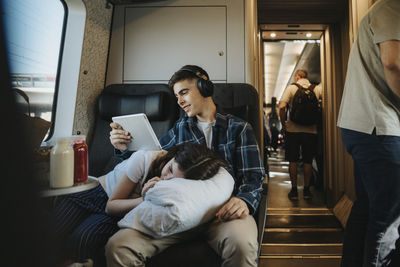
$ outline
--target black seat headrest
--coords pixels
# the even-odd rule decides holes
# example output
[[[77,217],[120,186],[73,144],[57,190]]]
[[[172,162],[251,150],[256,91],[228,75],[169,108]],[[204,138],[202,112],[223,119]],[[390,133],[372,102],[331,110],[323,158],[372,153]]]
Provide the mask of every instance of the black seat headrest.
[[[258,113],[258,95],[256,89],[252,86],[248,84],[240,83],[230,83],[226,84],[222,83],[216,83],[215,86],[213,98],[215,103],[216,103],[221,111],[234,115],[247,121],[251,123],[252,121],[258,119],[254,117],[254,113]]]
[[[243,106],[231,107],[225,107],[221,106],[220,109],[223,112],[229,114],[231,114],[242,119],[246,121],[249,121],[249,106],[247,105],[241,105]]]
[[[98,110],[99,108],[99,114],[102,119],[110,121],[113,116],[119,116],[138,113],[145,113],[150,121],[160,121],[165,120],[168,115],[166,104],[169,96],[167,92],[161,92],[157,92],[146,95],[128,95],[118,94],[107,92],[104,93],[100,96],[99,101]]]

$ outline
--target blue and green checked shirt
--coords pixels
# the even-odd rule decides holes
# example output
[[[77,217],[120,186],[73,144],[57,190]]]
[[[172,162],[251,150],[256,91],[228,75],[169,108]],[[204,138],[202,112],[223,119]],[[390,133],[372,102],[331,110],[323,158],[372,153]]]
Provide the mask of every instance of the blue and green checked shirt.
[[[223,114],[217,113],[215,124],[212,129],[212,149],[220,154],[230,165],[229,171],[235,179],[234,195],[247,203],[249,208],[250,214],[254,214],[261,199],[262,193],[262,187],[265,177],[265,171],[253,130],[250,124],[230,114]],[[188,117],[185,113],[185,116],[179,119],[166,135],[160,139],[160,143],[163,149],[167,150],[173,146],[186,142],[198,143],[206,145],[205,135],[197,127],[197,117]]]

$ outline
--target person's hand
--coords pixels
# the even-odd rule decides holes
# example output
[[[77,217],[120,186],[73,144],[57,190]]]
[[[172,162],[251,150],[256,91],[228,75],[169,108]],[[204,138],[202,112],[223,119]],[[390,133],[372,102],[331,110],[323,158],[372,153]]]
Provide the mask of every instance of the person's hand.
[[[144,198],[146,193],[150,188],[154,187],[154,185],[158,182],[162,180],[160,177],[156,176],[157,177],[154,177],[148,181],[143,186],[143,188],[141,194],[144,200]]]
[[[227,221],[235,219],[243,218],[249,214],[249,210],[247,204],[242,200],[236,197],[231,197],[229,201],[223,205],[221,209],[217,212],[216,216],[219,221]]]
[[[127,144],[132,141],[131,140],[132,138],[129,132],[125,131],[118,123],[113,122],[109,125],[112,129],[110,133],[110,139],[111,143],[114,147],[122,152],[123,152],[128,149],[127,148]]]

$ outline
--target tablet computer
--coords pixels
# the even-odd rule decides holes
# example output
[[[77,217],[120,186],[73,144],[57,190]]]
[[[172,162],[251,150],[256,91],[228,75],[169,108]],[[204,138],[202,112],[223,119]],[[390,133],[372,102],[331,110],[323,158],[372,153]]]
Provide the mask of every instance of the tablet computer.
[[[161,146],[147,117],[144,113],[135,114],[120,116],[112,117],[113,121],[121,125],[123,129],[131,133],[132,138],[131,142],[127,144],[129,150],[133,151],[142,150],[162,150]]]

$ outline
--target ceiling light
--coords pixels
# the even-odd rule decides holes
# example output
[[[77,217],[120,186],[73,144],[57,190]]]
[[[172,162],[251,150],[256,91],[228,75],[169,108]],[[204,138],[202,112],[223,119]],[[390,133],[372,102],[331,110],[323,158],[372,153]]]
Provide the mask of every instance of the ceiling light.
[[[276,33],[272,33],[271,32],[270,37],[275,38],[276,37]]]
[[[309,38],[313,35],[311,33],[307,33],[306,36],[307,37]]]

